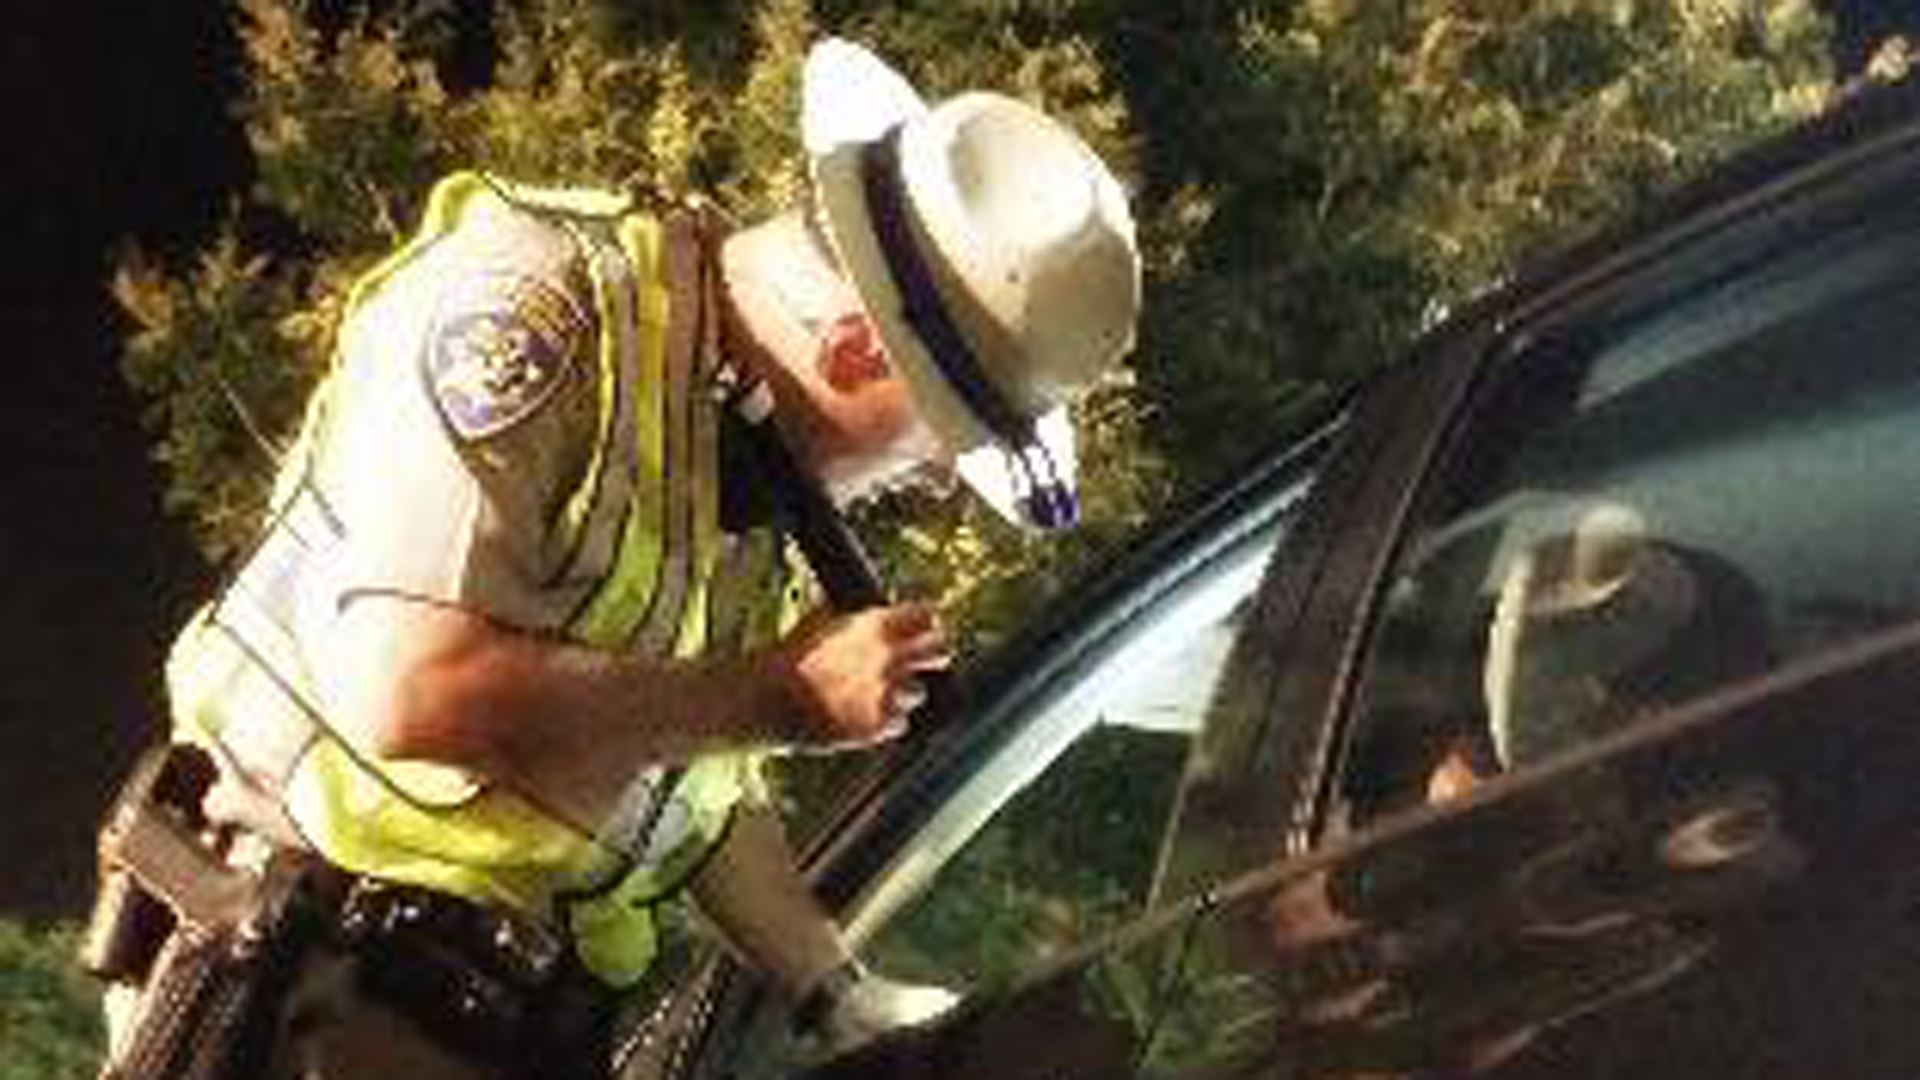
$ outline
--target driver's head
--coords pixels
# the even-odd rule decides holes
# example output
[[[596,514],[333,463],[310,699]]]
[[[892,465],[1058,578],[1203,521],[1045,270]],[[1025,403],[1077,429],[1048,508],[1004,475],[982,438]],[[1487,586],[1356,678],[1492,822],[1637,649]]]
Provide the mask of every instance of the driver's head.
[[[1703,602],[1700,584],[1673,549],[1650,538],[1643,517],[1620,504],[1598,503],[1582,510],[1568,530],[1532,543],[1511,560],[1500,578],[1483,671],[1483,684],[1493,742],[1502,766],[1511,768],[1593,735],[1654,702],[1663,692],[1663,661],[1676,657],[1675,644],[1693,623]]]

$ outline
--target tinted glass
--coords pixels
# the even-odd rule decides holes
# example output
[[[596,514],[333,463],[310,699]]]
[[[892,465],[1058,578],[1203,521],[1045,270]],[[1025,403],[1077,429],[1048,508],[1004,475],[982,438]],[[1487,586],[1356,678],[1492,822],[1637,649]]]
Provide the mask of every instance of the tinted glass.
[[[1920,240],[1909,228],[1861,230],[1758,261],[1654,307],[1551,336],[1512,358],[1480,404],[1474,432],[1443,471],[1392,576],[1364,683],[1341,793],[1358,818],[1455,794],[1490,773],[1526,765],[1791,659],[1913,616],[1920,602]]]

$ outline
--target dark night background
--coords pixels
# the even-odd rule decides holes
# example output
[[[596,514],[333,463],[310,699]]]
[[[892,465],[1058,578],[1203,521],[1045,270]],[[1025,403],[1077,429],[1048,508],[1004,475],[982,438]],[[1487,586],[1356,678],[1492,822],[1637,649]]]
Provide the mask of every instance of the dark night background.
[[[0,99],[6,102],[8,145],[0,164],[6,268],[0,275],[0,340],[11,357],[0,431],[6,505],[0,521],[0,729],[0,910],[45,917],[80,914],[92,884],[91,833],[114,779],[144,740],[159,731],[158,671],[164,640],[206,585],[179,528],[164,519],[135,404],[116,373],[119,320],[103,286],[116,248],[131,239],[163,252],[189,252],[246,187],[244,139],[228,116],[237,48],[219,0],[13,0],[0,48]],[[1844,67],[1857,62],[1872,38],[1897,26],[1920,23],[1920,0],[1831,0],[1846,22],[1835,52]]]

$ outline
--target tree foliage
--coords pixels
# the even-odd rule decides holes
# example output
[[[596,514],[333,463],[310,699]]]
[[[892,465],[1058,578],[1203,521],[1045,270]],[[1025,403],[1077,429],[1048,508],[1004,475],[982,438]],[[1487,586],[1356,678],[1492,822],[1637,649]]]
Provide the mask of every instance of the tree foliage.
[[[734,0],[653,4],[599,0],[311,2],[237,0],[248,90],[234,106],[254,150],[255,184],[198,257],[167,262],[129,254],[116,291],[135,321],[125,369],[147,400],[174,507],[193,523],[209,558],[228,559],[244,542],[269,480],[271,446],[287,441],[303,391],[322,372],[344,285],[406,233],[433,179],[460,165],[546,183],[625,186],[664,200],[702,192],[748,220],[793,198],[804,182],[793,119],[798,69],[809,40],[829,31],[868,41],[934,95],[981,84],[1019,94],[1061,115],[1104,153],[1133,189],[1147,267],[1148,301],[1131,377],[1099,391],[1083,428],[1088,527],[1070,544],[1041,544],[1002,527],[962,499],[879,506],[866,523],[899,578],[954,605],[988,639],[1179,495],[1211,480],[1336,389],[1383,363],[1437,310],[1491,283],[1547,240],[1587,229],[1822,100],[1824,31],[1807,0],[1220,0],[1172,6],[1145,0],[971,0],[893,5],[860,0]],[[479,26],[490,34],[485,64],[456,72],[454,52]]]
[[[1185,472],[1212,472],[1231,455],[1218,431],[1249,432],[1384,362],[1433,313],[1492,282],[1545,241],[1586,230],[1782,121],[1817,107],[1822,76],[1820,24],[1805,6],[1774,4],[1759,41],[1712,3],[1506,0],[1305,0],[1299,3],[1212,4],[1190,22],[1145,2],[1118,30],[1115,52],[1127,83],[1147,148],[1145,181],[1158,269],[1140,370],[1172,455]]]
[[[75,935],[71,927],[36,928],[0,918],[0,1080],[78,1080],[95,1075],[103,1034],[96,990],[70,965]]]

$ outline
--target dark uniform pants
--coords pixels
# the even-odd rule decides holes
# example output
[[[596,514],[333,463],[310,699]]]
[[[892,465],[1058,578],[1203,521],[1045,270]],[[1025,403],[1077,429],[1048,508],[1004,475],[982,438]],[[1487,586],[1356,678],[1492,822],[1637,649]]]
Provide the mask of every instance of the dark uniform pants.
[[[510,1080],[509,1073],[484,1066],[478,1056],[453,1054],[412,1019],[364,992],[357,970],[359,959],[324,947],[311,953],[294,985],[284,1011],[267,1080]]]

